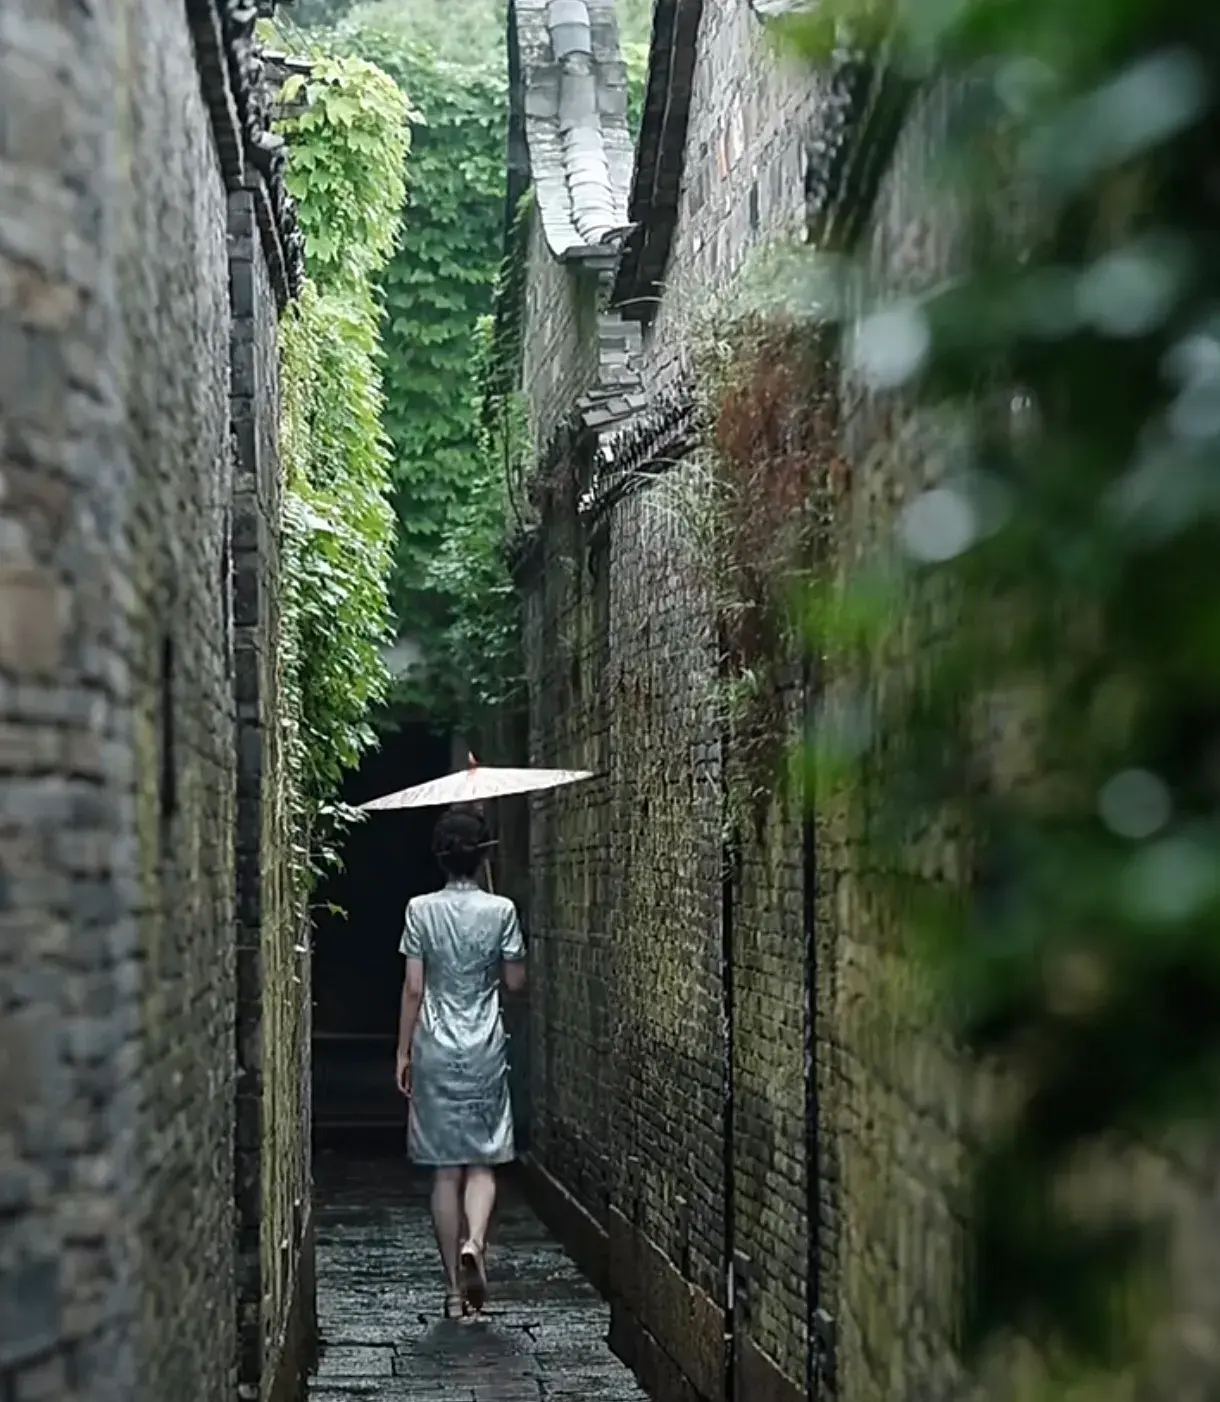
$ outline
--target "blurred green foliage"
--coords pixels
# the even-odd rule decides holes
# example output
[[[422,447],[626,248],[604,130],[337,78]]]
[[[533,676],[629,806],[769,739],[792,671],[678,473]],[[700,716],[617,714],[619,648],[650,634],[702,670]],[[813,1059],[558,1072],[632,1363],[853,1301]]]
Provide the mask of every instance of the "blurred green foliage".
[[[845,36],[916,85],[944,84],[951,116],[940,195],[969,233],[953,278],[845,329],[843,353],[876,388],[906,394],[933,425],[941,479],[902,507],[891,544],[844,592],[821,589],[810,607],[811,638],[827,655],[828,675],[873,677],[826,712],[812,761],[823,782],[855,791],[875,867],[892,872],[896,910],[933,961],[959,1041],[980,1063],[1014,1070],[1025,1094],[986,1140],[976,1166],[965,1340],[971,1351],[1012,1330],[1081,1365],[1120,1366],[1140,1356],[1152,1321],[1123,1307],[1158,1256],[1137,1204],[1088,1221],[1064,1203],[1064,1177],[1092,1150],[1211,1133],[1220,1086],[1220,174],[1220,8],[1187,0],[907,0],[903,3],[827,3],[783,21],[784,40],[820,63]],[[910,851],[949,812],[967,834],[975,878],[967,891],[931,892],[911,875]],[[920,639],[918,666],[887,666],[898,633],[929,599],[938,601],[946,636]],[[1001,774],[992,740],[1022,716],[1022,773]]]

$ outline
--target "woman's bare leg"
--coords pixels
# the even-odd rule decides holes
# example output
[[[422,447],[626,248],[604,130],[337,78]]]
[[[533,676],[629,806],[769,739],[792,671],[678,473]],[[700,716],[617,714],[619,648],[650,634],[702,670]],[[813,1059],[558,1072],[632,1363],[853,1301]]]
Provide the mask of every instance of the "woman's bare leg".
[[[485,1246],[496,1194],[496,1183],[494,1170],[488,1167],[471,1166],[466,1169],[464,1200],[467,1240],[480,1250]]]
[[[447,1290],[452,1293],[458,1289],[458,1263],[462,1226],[462,1168],[438,1168],[434,1174],[431,1198],[431,1210],[435,1236],[442,1260]]]

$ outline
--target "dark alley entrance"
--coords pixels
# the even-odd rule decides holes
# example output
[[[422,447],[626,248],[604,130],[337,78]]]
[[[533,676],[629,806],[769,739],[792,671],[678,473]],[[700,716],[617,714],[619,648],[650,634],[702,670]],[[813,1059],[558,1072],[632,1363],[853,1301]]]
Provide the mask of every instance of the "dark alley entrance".
[[[429,849],[434,810],[378,812],[350,830],[343,845],[344,867],[320,885],[315,897],[313,977],[313,1116],[316,1129],[325,1134],[390,1129],[405,1123],[405,1108],[391,1081],[402,970],[398,947],[405,904],[413,896],[436,888],[438,875]],[[421,724],[409,724],[384,739],[344,784],[343,800],[353,804],[442,775],[450,765],[450,739]]]

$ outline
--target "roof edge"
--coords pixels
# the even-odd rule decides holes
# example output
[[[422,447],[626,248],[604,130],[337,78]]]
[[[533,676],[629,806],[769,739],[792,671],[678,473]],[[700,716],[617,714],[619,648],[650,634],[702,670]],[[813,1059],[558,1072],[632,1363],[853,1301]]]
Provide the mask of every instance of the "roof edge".
[[[632,227],[625,241],[610,300],[631,320],[649,320],[656,303],[672,248],[685,166],[687,130],[704,0],[657,0],[654,8],[643,116],[628,208]]]
[[[510,0],[508,19],[510,86],[510,205],[515,203],[513,184],[525,180],[534,184],[546,244],[553,257],[567,259],[580,250],[602,248],[605,240],[625,228],[632,150],[627,120],[626,75],[613,5],[606,0]]]

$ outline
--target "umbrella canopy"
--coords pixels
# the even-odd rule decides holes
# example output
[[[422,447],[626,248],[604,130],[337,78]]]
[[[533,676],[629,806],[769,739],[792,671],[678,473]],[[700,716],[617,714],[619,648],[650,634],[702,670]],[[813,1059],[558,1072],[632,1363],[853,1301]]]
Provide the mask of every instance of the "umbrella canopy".
[[[532,768],[500,768],[479,766],[472,756],[468,767],[445,776],[358,805],[363,811],[373,811],[428,807],[481,802],[497,798],[557,788],[591,778],[590,771]]]

